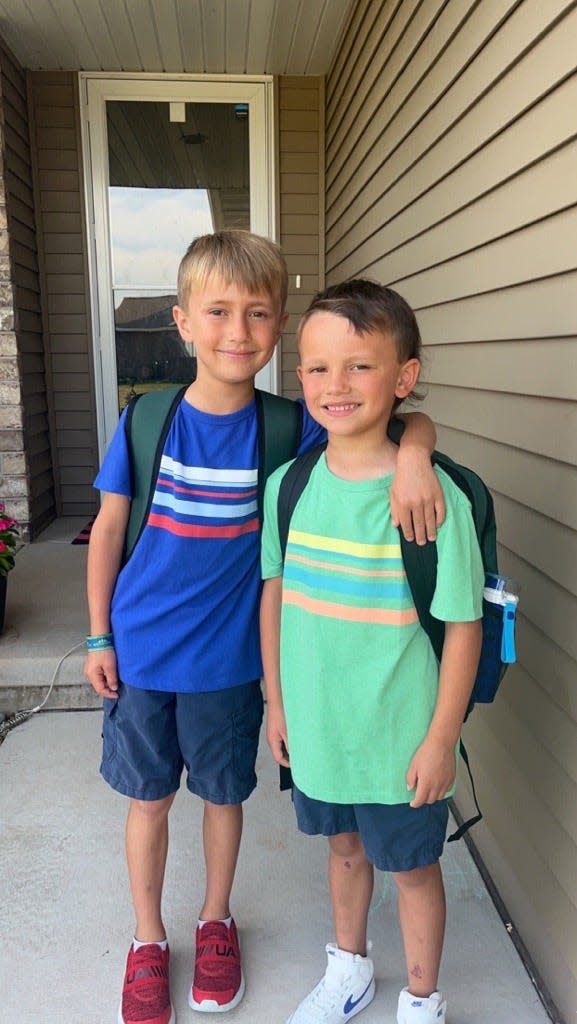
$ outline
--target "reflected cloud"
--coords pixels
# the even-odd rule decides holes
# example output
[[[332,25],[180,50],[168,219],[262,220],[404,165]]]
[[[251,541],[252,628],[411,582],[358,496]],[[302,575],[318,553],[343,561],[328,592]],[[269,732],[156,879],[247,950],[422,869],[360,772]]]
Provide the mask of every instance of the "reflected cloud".
[[[193,237],[214,231],[207,190],[181,190],[111,187],[109,191],[110,219],[114,289],[123,291],[138,288],[162,289],[171,293],[175,291],[178,265]],[[121,296],[115,294],[115,305]]]

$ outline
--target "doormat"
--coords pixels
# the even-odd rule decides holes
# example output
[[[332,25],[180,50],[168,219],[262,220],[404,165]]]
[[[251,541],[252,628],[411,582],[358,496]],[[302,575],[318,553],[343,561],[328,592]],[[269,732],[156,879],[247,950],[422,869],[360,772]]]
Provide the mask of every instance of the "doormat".
[[[71,543],[77,545],[82,544],[86,544],[89,542],[91,530],[95,517],[92,517],[86,524],[78,534],[72,541]]]

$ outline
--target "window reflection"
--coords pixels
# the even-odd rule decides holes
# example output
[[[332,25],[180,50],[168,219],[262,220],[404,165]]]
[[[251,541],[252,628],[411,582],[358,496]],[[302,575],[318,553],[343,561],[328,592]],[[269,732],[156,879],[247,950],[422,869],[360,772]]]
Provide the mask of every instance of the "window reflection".
[[[167,292],[174,292],[179,261],[194,237],[215,230],[206,190],[187,190],[110,187],[109,192],[110,229],[112,251],[113,286],[116,293],[129,293],[136,288],[163,289]]]
[[[177,300],[175,293],[162,296],[125,296],[115,311],[115,327],[119,408],[122,409],[135,394],[169,384],[188,383],[194,379],[196,366],[193,347],[182,340],[174,324],[172,310]]]
[[[107,103],[109,185],[109,213],[119,409],[134,394],[175,383],[189,383],[195,375],[194,349],[182,341],[172,319],[178,263],[192,239],[200,234],[231,227],[250,228],[250,214],[248,104],[185,103],[185,121],[170,121],[170,106],[167,102],[111,101]]]

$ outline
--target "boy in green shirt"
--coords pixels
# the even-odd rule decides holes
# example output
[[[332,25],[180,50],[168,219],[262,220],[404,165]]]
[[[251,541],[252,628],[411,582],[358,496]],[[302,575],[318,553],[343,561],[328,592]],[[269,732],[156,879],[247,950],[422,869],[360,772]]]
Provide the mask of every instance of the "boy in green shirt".
[[[375,867],[392,872],[398,891],[408,982],[399,999],[397,1024],[445,1024],[445,1002],[437,987],[445,923],[445,899],[439,862],[447,824],[447,797],[453,794],[460,729],[473,685],[480,651],[483,568],[468,500],[441,470],[436,470],[445,496],[446,519],[437,536],[438,575],[431,613],[446,623],[444,650],[440,666],[420,624],[403,567],[398,532],[391,518],[389,492],[398,452],[385,431],[394,407],[413,392],[419,373],[420,336],[413,312],[397,293],[369,281],[358,280],[329,288],[314,299],[299,327],[300,377],[309,413],[328,431],[328,446],[314,468],[292,516],[284,564],[278,536],[277,497],[286,465],[271,476],[266,492],[262,560],[264,587],[261,609],[261,640],[267,701],[267,738],[276,761],[292,768],[294,802],[300,831],[329,836],[329,879],[336,943],[327,945],[326,975],[289,1018],[290,1024],[340,1024],[364,1009],[375,995],[373,964],[366,954],[366,928]]]

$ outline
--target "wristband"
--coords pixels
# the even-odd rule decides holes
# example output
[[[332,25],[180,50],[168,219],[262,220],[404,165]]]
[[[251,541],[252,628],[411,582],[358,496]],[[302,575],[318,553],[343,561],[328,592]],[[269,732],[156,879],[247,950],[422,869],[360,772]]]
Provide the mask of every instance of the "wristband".
[[[109,633],[105,634],[86,636],[86,644],[88,652],[105,650],[114,648],[113,637],[113,633]]]

